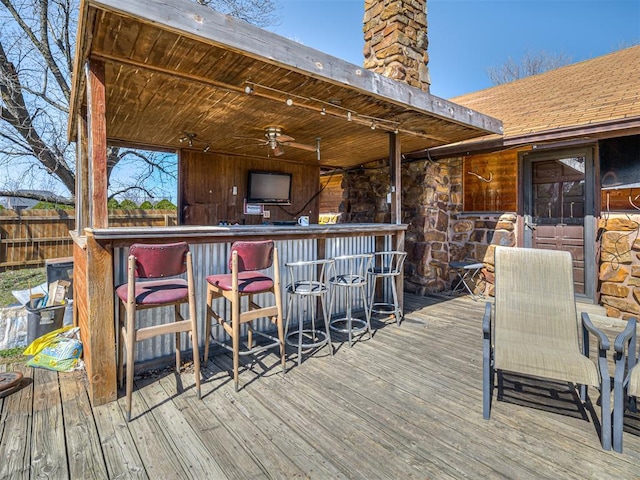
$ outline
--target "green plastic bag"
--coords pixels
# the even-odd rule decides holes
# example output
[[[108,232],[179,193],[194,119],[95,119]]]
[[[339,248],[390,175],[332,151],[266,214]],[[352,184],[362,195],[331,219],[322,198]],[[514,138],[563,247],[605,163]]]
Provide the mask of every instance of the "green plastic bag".
[[[35,339],[22,354],[27,355],[34,355],[31,359],[27,361],[26,366],[39,367],[55,371],[68,372],[78,368],[81,366],[82,343],[79,339],[79,327],[67,326]]]

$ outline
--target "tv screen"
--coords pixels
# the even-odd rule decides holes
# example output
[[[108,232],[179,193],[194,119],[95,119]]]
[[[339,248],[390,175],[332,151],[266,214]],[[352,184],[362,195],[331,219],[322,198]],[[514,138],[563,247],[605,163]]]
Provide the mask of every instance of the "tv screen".
[[[276,204],[287,205],[291,203],[291,191],[292,175],[288,173],[257,171],[250,171],[248,176],[247,203],[266,204]]]

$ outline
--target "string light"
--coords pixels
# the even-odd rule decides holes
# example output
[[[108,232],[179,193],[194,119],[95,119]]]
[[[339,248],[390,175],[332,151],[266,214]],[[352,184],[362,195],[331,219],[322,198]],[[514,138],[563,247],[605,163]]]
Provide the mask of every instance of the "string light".
[[[285,102],[287,106],[293,106],[295,101],[297,106],[303,108],[317,111],[322,115],[340,116],[345,115],[347,121],[357,123],[361,125],[369,125],[373,131],[379,128],[383,130],[398,133],[401,131],[412,135],[427,138],[433,138],[428,135],[416,131],[400,129],[400,122],[383,118],[372,117],[367,115],[359,114],[342,106],[341,100],[336,98],[332,98],[326,101],[318,98],[302,96],[287,92],[251,81],[245,80],[245,92],[254,94],[274,100],[279,99],[271,93],[277,94]]]

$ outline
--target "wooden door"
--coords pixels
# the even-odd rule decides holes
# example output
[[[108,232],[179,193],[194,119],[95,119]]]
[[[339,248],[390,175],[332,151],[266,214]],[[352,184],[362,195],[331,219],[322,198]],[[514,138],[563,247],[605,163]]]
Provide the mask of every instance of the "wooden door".
[[[585,253],[585,227],[586,219],[591,217],[591,206],[592,201],[586,175],[590,161],[589,155],[578,155],[574,154],[569,155],[545,156],[530,155],[525,164],[525,247],[569,251],[573,258],[575,293],[581,296],[593,297],[591,285],[593,283],[591,266]]]

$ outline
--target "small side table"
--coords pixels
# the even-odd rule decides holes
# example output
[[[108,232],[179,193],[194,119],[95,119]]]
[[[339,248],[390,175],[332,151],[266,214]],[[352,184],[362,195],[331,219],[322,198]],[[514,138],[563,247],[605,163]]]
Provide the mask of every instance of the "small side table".
[[[458,282],[451,288],[450,295],[452,295],[461,286],[471,295],[474,301],[485,296],[482,294],[477,295],[473,293],[472,285],[475,286],[476,278],[484,267],[484,263],[473,260],[468,260],[466,261],[458,261],[449,263],[449,267],[457,273],[459,277]]]

